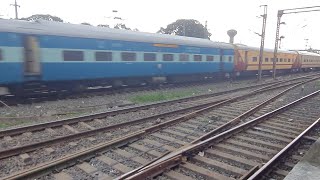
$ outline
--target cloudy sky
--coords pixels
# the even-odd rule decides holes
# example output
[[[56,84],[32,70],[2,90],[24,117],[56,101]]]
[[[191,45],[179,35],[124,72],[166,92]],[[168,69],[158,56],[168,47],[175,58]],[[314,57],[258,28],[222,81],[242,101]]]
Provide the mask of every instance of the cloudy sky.
[[[111,25],[117,23],[111,17],[117,16],[123,18],[123,23],[132,28],[137,28],[141,31],[148,32],[155,32],[178,19],[195,19],[204,24],[208,20],[208,28],[212,34],[211,40],[216,41],[220,41],[227,42],[229,38],[226,33],[228,29],[235,29],[239,32],[235,38],[235,42],[255,46],[260,46],[260,37],[253,32],[261,33],[262,19],[256,17],[263,13],[263,9],[258,6],[268,4],[268,14],[266,34],[266,42],[265,47],[270,48],[274,48],[277,9],[284,9],[311,6],[320,6],[320,0],[157,0],[64,0],[17,0],[19,5],[19,17],[27,17],[36,14],[49,14],[57,16],[70,23],[78,23],[87,22],[94,25],[101,24],[107,24]],[[281,26],[280,35],[285,36],[281,44],[281,49],[305,49],[306,46],[320,49],[320,27],[319,22],[320,12],[312,12],[310,13],[284,15],[282,19],[286,24]],[[14,18],[14,7],[9,5],[15,0],[0,0],[0,17],[5,18]],[[113,13],[112,10],[117,10],[119,13]]]

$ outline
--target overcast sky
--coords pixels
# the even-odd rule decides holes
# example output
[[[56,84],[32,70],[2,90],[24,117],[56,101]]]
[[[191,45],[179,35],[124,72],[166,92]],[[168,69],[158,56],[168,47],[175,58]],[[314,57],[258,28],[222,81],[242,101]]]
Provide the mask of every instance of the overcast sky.
[[[227,42],[229,38],[226,33],[228,29],[235,29],[239,32],[235,38],[235,42],[260,47],[260,37],[253,32],[261,33],[262,19],[256,17],[263,13],[263,9],[258,6],[264,4],[268,4],[268,13],[265,48],[274,48],[276,21],[277,10],[282,9],[320,5],[320,0],[157,0],[65,0],[17,0],[19,5],[19,17],[27,17],[36,14],[49,14],[57,16],[70,23],[77,23],[87,22],[94,25],[103,24],[113,25],[117,22],[107,17],[118,16],[126,20],[121,21],[131,28],[137,28],[141,31],[148,32],[155,32],[178,19],[195,19],[204,24],[208,20],[208,29],[212,33],[211,40]],[[320,12],[312,12],[310,13],[284,15],[282,19],[287,24],[281,26],[280,35],[285,36],[281,44],[281,48],[286,49],[305,49],[306,43],[306,39],[308,39],[308,47],[316,48],[320,49],[320,27],[319,22],[320,16]],[[0,14],[2,18],[14,18],[14,7],[9,5],[15,0],[0,0]],[[112,10],[117,10],[119,13],[113,13]]]

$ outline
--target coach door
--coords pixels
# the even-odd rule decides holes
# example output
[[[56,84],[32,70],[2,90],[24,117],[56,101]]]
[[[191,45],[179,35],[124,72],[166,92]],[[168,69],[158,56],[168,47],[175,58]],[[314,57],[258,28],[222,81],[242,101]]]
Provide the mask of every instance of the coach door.
[[[36,37],[32,36],[27,36],[25,37],[24,48],[24,56],[25,54],[24,69],[25,75],[40,75],[40,70],[39,45],[37,40]]]
[[[219,62],[220,60],[219,65],[219,70],[222,74],[224,71],[224,63],[223,59],[224,51],[222,48],[220,51],[220,57]]]

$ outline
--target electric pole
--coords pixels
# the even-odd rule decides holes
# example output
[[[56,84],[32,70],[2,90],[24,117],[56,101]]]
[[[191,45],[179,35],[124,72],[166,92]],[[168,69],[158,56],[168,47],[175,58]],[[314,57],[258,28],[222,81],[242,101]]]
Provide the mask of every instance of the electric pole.
[[[20,7],[20,5],[18,5],[16,0],[15,0],[15,4],[12,4],[10,5],[15,7],[15,19],[18,19],[18,7]]]
[[[310,7],[306,7],[296,8],[288,9],[278,10],[277,19],[277,27],[276,32],[275,47],[274,51],[273,66],[273,79],[277,78],[276,77],[276,66],[277,54],[279,39],[280,41],[279,35],[280,25],[286,23],[281,22],[281,19],[282,15],[287,14],[293,14],[309,12],[320,11],[320,6],[312,6]]]
[[[264,7],[264,14],[260,16],[264,17],[263,18],[263,21],[261,37],[261,41],[259,57],[259,64],[258,77],[258,81],[260,81],[262,76],[262,70],[263,54],[264,49],[265,33],[266,27],[267,11],[267,5],[260,5]]]
[[[281,18],[283,14],[283,10],[279,10],[277,16],[277,25],[276,34],[275,47],[274,51],[273,66],[273,72],[272,70],[273,75],[273,79],[277,78],[276,77],[276,67],[277,53],[278,49],[279,37],[279,33],[281,21]]]

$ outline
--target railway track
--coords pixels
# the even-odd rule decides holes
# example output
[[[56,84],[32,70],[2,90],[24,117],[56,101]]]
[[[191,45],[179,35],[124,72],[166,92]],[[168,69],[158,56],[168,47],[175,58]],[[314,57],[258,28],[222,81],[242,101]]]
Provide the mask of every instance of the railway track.
[[[308,140],[312,140],[318,136],[311,138],[304,135],[319,124],[319,114],[318,109],[320,97],[320,89],[306,96],[251,120],[245,121],[240,125],[217,135],[204,139],[200,139],[162,158],[147,166],[138,168],[134,171],[118,179],[136,179],[161,175],[156,178],[161,179],[262,179],[268,177],[279,179],[287,174],[288,170],[284,170],[280,167],[272,172],[275,162],[279,162],[280,157],[287,155],[287,152],[301,139]],[[296,162],[302,157],[291,154],[290,158]],[[293,166],[290,161],[285,165]],[[266,172],[270,175],[266,177]]]
[[[164,90],[176,88],[194,87],[195,86],[203,85],[215,82],[220,82],[222,81],[213,81],[209,81],[172,84],[164,84],[160,86],[135,86],[131,87],[113,88],[102,88],[104,87],[99,88],[89,89],[83,92],[77,92],[79,93],[71,92],[66,90],[56,91],[48,91],[46,90],[33,93],[26,95],[21,96],[7,95],[0,95],[0,106],[14,106],[18,104],[26,104],[37,103],[47,101],[54,101],[60,99],[76,99],[80,97],[85,97],[102,96],[116,94],[122,94],[138,92],[147,92],[157,90]],[[302,78],[306,76],[311,76],[315,73],[312,73],[311,75],[298,75],[298,79],[301,76]]]
[[[196,109],[195,113],[183,111],[182,115],[175,112],[176,116],[168,116],[160,121],[155,117],[148,123],[141,121],[137,124],[128,123],[117,131],[114,130],[107,133],[101,133],[101,129],[95,132],[94,138],[90,137],[74,142],[70,141],[70,136],[67,138],[64,137],[54,143],[60,143],[52,148],[53,141],[44,143],[32,149],[31,146],[20,146],[18,150],[10,148],[0,153],[4,163],[6,163],[5,168],[11,169],[10,162],[17,162],[17,154],[19,159],[18,167],[22,167],[31,162],[32,169],[25,172],[20,172],[8,177],[3,177],[6,179],[32,176],[36,173],[51,170],[55,166],[63,167],[67,164],[69,165],[82,158],[86,159],[96,153],[101,151],[106,148],[117,147],[145,136],[151,133],[155,133],[154,139],[148,139],[147,142],[133,142],[130,147],[124,147],[128,149],[116,148],[116,152],[112,151],[107,151],[110,155],[115,154],[124,153],[120,157],[129,157],[130,151],[140,151],[141,156],[136,154],[132,156],[137,158],[127,170],[135,168],[140,163],[147,162],[161,155],[167,151],[170,151],[180,147],[196,139],[201,137],[211,130],[215,129],[231,118],[237,119],[237,115],[243,111],[247,112],[247,116],[255,111],[247,111],[259,105],[260,108],[291,89],[286,89],[289,84],[281,86],[283,87],[273,87],[269,86],[245,95],[248,99],[242,101],[242,95],[232,97],[212,100],[208,99],[204,104],[200,104]],[[211,110],[216,108],[218,110],[214,113],[196,120],[192,119],[197,114]],[[116,166],[121,169],[115,169],[113,176],[117,176],[126,172],[122,163]],[[64,154],[74,152],[73,154],[65,156],[61,159],[57,159],[54,154],[61,154],[61,152],[57,153],[59,150],[64,151]],[[158,133],[159,129],[174,125],[178,129],[171,129],[166,128],[164,132]],[[77,168],[88,170],[89,166],[86,164]],[[163,145],[164,142],[167,149],[160,147],[156,148],[157,145]],[[46,161],[48,156],[54,160],[48,163]],[[267,90],[270,94],[257,94]],[[80,150],[83,146],[92,147],[84,150]],[[72,137],[81,137],[76,132]],[[243,107],[235,112],[236,107]],[[188,104],[195,104],[196,100],[192,103],[188,102]],[[147,147],[140,145],[145,143]],[[122,135],[129,132],[127,136]],[[91,144],[95,142],[94,146],[87,144]],[[26,154],[24,153],[34,151],[34,152]],[[105,173],[101,172],[101,174],[107,176]],[[189,109],[195,111],[192,107]],[[70,130],[70,127],[64,127]],[[42,157],[37,159],[33,157]],[[111,161],[110,157],[106,159]],[[64,176],[60,174],[56,176]],[[11,164],[12,166],[17,164]]]
[[[284,179],[298,162],[300,161],[310,148],[317,140],[320,136],[320,118],[319,118],[305,130],[293,140],[284,148],[256,172],[248,178],[251,180],[256,179]]]

